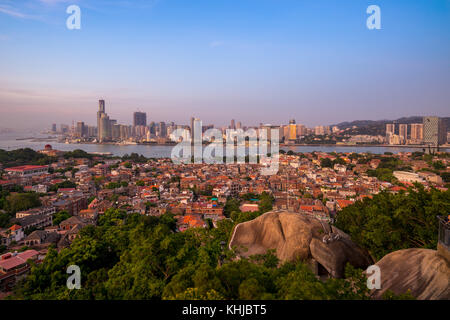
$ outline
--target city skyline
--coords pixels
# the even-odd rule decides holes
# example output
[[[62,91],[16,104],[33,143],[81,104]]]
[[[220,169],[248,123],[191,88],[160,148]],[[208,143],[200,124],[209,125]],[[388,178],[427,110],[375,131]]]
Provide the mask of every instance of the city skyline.
[[[200,1],[188,4],[182,1],[148,1],[118,2],[98,1],[95,5],[84,0],[73,1],[82,9],[82,26],[80,30],[67,30],[66,25],[68,1],[30,0],[20,2],[0,0],[0,68],[0,93],[1,127],[26,128],[43,128],[52,123],[69,123],[83,120],[92,125],[96,120],[90,113],[100,95],[110,102],[110,116],[120,122],[129,122],[132,111],[146,112],[154,121],[172,121],[183,123],[194,113],[205,122],[226,126],[233,117],[249,125],[264,123],[278,123],[293,118],[309,126],[335,124],[343,121],[393,119],[406,115],[423,116],[431,114],[443,117],[448,116],[450,48],[449,44],[450,6],[448,1],[415,1],[413,6],[410,1],[376,1],[381,10],[382,30],[369,30],[366,26],[368,0],[345,3],[334,1],[282,1],[265,0],[257,2]]]

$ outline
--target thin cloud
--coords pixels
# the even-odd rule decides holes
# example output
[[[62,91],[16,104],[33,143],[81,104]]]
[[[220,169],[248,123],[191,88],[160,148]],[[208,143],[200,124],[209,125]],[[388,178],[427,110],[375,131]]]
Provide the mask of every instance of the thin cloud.
[[[222,41],[213,41],[210,43],[210,47],[219,47],[224,45],[225,43]]]
[[[0,12],[8,15],[13,17],[25,19],[29,17],[29,16],[18,11],[12,8],[4,6],[0,6]]]

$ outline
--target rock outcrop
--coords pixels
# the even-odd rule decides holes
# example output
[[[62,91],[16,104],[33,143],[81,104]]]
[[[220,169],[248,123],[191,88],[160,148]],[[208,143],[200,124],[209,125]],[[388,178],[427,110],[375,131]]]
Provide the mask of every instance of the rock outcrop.
[[[256,254],[263,254],[271,249],[275,249],[277,257],[282,261],[292,261],[298,259],[318,263],[333,277],[343,277],[345,266],[347,262],[358,268],[366,269],[372,262],[371,257],[348,238],[344,232],[317,219],[297,213],[282,211],[273,211],[264,214],[254,220],[238,224],[235,228],[229,244],[230,248],[235,247],[239,255],[245,257]]]
[[[373,290],[372,297],[376,299],[381,299],[384,293],[389,290],[397,294],[402,294],[409,290],[414,297],[421,300],[433,300],[450,299],[450,266],[444,257],[440,256],[436,250],[414,248],[395,251],[386,255],[375,264],[380,267],[381,285],[380,290]]]

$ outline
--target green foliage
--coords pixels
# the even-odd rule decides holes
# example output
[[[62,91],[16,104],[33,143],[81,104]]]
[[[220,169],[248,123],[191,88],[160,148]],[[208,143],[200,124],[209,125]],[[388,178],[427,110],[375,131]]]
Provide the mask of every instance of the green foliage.
[[[112,182],[108,183],[105,187],[107,189],[116,189],[121,187],[121,184],[118,182]]]
[[[405,293],[398,295],[397,295],[393,292],[391,290],[387,290],[383,295],[382,298],[385,300],[415,300],[415,298],[411,293],[409,289],[406,293]]]
[[[30,164],[39,165],[43,165],[48,164],[56,160],[53,158],[37,152],[29,148],[23,148],[25,149],[20,149],[9,151],[4,150],[0,148],[0,163],[2,163],[4,167],[10,167]]]
[[[238,212],[240,211],[239,206],[240,208],[240,202],[239,200],[234,198],[231,198],[227,200],[224,207],[224,215],[227,217],[231,217],[231,213],[234,212]]]
[[[63,210],[58,212],[53,215],[53,225],[58,225],[63,221],[71,217],[71,216],[67,211]]]
[[[217,228],[211,229],[194,228],[182,233],[175,233],[175,221],[172,215],[168,214],[157,217],[142,216],[137,214],[128,215],[116,209],[109,209],[101,216],[97,227],[89,226],[82,229],[79,238],[75,239],[71,246],[58,252],[51,248],[43,262],[39,265],[33,264],[29,276],[23,280],[15,287],[14,298],[19,299],[194,299],[206,300],[237,299],[249,300],[258,299],[366,299],[368,295],[365,279],[361,271],[347,266],[345,279],[329,279],[325,281],[318,279],[302,261],[281,263],[272,251],[247,258],[235,259],[234,252],[222,244],[228,242],[235,223],[227,219],[219,222]],[[80,290],[68,290],[66,286],[67,275],[66,268],[73,264],[80,266],[82,277],[82,285]]]
[[[136,186],[145,186],[145,182],[141,180],[140,180],[136,182]]]
[[[132,167],[132,163],[128,162],[125,162],[124,165],[125,168],[131,169]]]
[[[370,169],[366,172],[369,177],[375,177],[379,180],[381,181],[385,181],[393,183],[397,181],[393,174],[393,170],[388,168],[382,168],[378,167],[378,168],[374,170]]]
[[[331,159],[327,158],[322,158],[320,164],[321,162],[321,167],[324,168],[326,167],[331,168],[333,167],[333,161]]]
[[[38,193],[31,192],[29,193],[14,193],[7,196],[5,206],[4,204],[4,209],[11,214],[15,214],[16,212],[21,211],[40,206],[41,204]]]
[[[336,225],[351,236],[352,240],[368,250],[374,258],[378,260],[392,251],[414,247],[435,249],[437,244],[437,234],[438,230],[437,215],[446,215],[450,210],[450,191],[442,192],[432,189],[427,193],[422,185],[416,183],[415,188],[409,188],[407,192],[401,192],[397,194],[382,192],[371,199],[367,198],[343,209],[338,215]]]
[[[63,181],[63,182],[52,185],[49,189],[50,192],[57,192],[58,189],[65,188],[76,188],[76,183],[68,180]]]
[[[92,159],[93,157],[93,155],[86,152],[84,150],[76,149],[76,150],[69,152],[65,152],[64,154],[64,158],[68,159],[71,158],[83,158]]]
[[[272,210],[273,206],[274,199],[273,195],[263,192],[260,197],[259,210],[261,214]]]
[[[444,170],[446,169],[446,165],[440,160],[433,162],[432,165],[435,170]]]
[[[123,161],[130,160],[135,163],[144,163],[148,162],[149,159],[148,159],[142,155],[140,155],[136,153],[131,153],[130,155],[126,154],[122,157],[122,159]]]

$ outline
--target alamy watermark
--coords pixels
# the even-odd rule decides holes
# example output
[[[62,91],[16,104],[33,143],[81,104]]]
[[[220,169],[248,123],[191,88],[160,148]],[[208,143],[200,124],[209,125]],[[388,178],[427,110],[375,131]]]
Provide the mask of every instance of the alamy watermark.
[[[77,30],[81,29],[81,10],[79,6],[77,5],[71,5],[66,9],[66,13],[71,15],[67,18],[66,23],[66,25],[69,30],[73,30],[77,29]]]
[[[198,164],[204,163],[209,164],[245,164],[247,159],[249,164],[257,164],[259,158],[259,164],[262,165],[260,173],[263,175],[273,175],[277,173],[279,168],[279,129],[265,128],[243,130],[241,129],[227,129],[225,133],[225,142],[222,133],[219,129],[209,129],[204,132],[202,130],[202,122],[198,120],[193,123],[193,136],[191,130],[185,129],[176,129],[172,134],[172,140],[179,143],[172,149],[171,156],[172,161],[176,164],[187,164],[191,163]],[[205,146],[203,142],[209,143]]]
[[[366,13],[371,15],[367,18],[366,25],[369,30],[377,29],[377,30],[381,29],[381,10],[379,6],[377,5],[371,5],[367,7]]]
[[[367,276],[367,285],[368,289],[372,290],[373,289],[381,289],[381,271],[379,266],[375,265],[372,265],[367,268],[366,272]]]
[[[75,265],[70,265],[67,269],[66,273],[70,275],[67,280],[66,285],[69,290],[77,289],[81,289],[81,271],[79,266]]]

